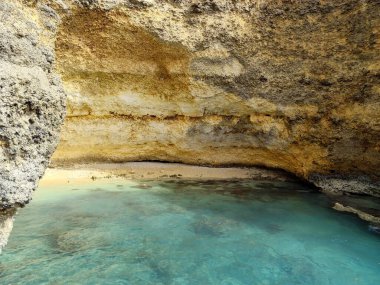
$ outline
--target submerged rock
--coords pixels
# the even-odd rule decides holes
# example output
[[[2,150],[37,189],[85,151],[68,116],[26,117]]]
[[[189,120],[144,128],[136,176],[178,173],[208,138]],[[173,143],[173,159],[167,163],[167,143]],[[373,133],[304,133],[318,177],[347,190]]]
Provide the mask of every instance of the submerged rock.
[[[369,226],[369,230],[372,232],[377,233],[375,234],[380,234],[380,224],[374,225],[375,224],[370,224]]]
[[[369,212],[368,209],[366,212],[364,209],[360,209],[349,206],[346,206],[338,202],[334,204],[333,209],[338,210],[336,211],[347,212],[352,213],[357,215],[362,219],[369,222],[379,225],[380,225],[380,211],[378,211],[378,215],[374,215]]]
[[[1,252],[3,247],[7,244],[9,236],[11,232],[13,227],[13,223],[14,215],[16,211],[15,209],[11,209],[11,210],[0,211],[0,254]]]

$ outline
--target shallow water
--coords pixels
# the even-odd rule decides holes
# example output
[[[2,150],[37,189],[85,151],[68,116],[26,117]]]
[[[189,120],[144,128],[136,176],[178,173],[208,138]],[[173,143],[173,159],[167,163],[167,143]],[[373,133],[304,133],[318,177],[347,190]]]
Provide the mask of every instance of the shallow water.
[[[329,208],[330,203],[325,196],[314,192],[302,185],[282,182],[222,181],[116,181],[110,180],[106,183],[96,181],[86,185],[77,186],[70,184],[59,187],[38,189],[32,203],[18,214],[10,241],[0,258],[0,284],[156,284],[212,284],[235,285],[239,284],[322,285],[380,284],[380,237],[368,230],[368,225],[353,216],[336,212]]]

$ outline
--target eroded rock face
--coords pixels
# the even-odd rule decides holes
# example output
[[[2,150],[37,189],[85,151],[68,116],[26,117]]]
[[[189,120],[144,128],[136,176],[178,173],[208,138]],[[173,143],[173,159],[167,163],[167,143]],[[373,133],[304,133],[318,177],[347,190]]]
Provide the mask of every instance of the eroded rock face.
[[[0,3],[0,145],[0,251],[4,245],[11,230],[15,209],[28,203],[35,188],[46,167],[58,141],[60,126],[64,119],[65,107],[65,96],[59,79],[54,73],[52,69],[54,58],[54,33],[47,29],[49,17],[43,7],[33,8],[19,1],[6,1]],[[57,23],[56,19],[51,22]]]
[[[62,77],[68,97],[68,115],[62,134],[62,139],[54,158],[56,164],[67,164],[86,161],[114,161],[157,160],[216,165],[236,164],[241,165],[261,165],[284,169],[304,178],[329,191],[346,191],[379,195],[380,139],[380,43],[379,28],[380,1],[335,1],[220,1],[216,0],[204,1],[110,1],[60,1],[62,5],[52,4],[62,17],[56,41],[56,70]]]
[[[62,139],[54,158],[54,164],[73,164],[78,162],[156,160],[215,165],[261,165],[284,169],[304,178],[329,191],[346,191],[379,195],[380,137],[380,106],[379,1],[314,1],[232,1],[78,0],[12,0],[0,4],[0,98],[0,178],[1,209],[10,208],[27,203],[55,147],[60,124],[64,115],[65,96],[58,76],[62,77],[64,89],[68,96],[68,114],[62,134]]]
[[[215,165],[260,165],[284,169],[312,182],[327,191],[364,193],[379,196],[380,132],[380,2],[372,0],[304,1],[247,0],[243,1],[125,0],[11,0],[0,2],[0,248],[7,241],[16,208],[27,203],[54,150],[65,111],[65,91],[68,95],[68,115],[54,159],[54,164],[73,164],[78,162],[156,160]],[[59,75],[63,81],[63,91]]]

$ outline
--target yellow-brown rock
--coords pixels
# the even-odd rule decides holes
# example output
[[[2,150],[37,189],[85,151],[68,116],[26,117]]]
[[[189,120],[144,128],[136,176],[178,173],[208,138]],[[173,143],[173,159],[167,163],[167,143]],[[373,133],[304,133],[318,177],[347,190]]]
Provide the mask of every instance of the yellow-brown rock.
[[[56,72],[61,75],[68,98],[68,115],[61,136],[61,142],[53,158],[54,164],[73,164],[78,162],[154,160],[216,165],[258,165],[284,169],[312,182],[326,190],[355,192],[379,195],[380,139],[380,1],[330,0],[283,1],[277,0],[247,1],[208,1],[101,0],[95,1],[46,1],[60,16],[61,22],[57,28],[55,45],[56,55]]]

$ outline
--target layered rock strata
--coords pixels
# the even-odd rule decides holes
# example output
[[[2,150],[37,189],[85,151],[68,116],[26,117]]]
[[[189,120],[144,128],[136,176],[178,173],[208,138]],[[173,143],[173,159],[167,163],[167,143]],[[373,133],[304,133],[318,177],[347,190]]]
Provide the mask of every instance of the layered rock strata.
[[[0,174],[1,244],[7,238],[15,208],[27,204],[57,144],[59,128],[65,113],[65,92],[68,96],[68,114],[61,136],[61,142],[54,156],[54,164],[75,164],[79,162],[155,160],[211,165],[258,165],[283,169],[311,182],[327,191],[362,193],[379,196],[380,136],[380,2],[376,0],[303,1],[257,0],[190,0],[12,0],[0,2]]]
[[[380,139],[380,5],[379,1],[273,1],[134,1],[65,1],[65,6],[57,7],[62,19],[56,39],[56,70],[62,77],[68,97],[68,115],[54,160],[54,164],[74,164],[78,162],[156,160],[211,165],[259,165],[283,169],[314,183],[323,189],[334,192],[343,191],[379,195]]]

